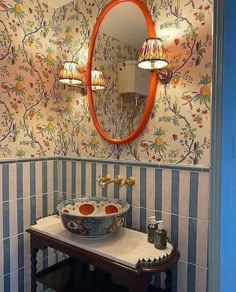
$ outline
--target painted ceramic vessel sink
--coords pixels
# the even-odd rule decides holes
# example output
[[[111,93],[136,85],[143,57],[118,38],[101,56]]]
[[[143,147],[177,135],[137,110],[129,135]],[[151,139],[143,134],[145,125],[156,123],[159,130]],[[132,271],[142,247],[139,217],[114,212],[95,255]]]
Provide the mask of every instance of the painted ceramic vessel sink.
[[[116,231],[119,227],[123,226],[127,212],[131,206],[128,203],[121,200],[108,198],[104,197],[83,197],[85,198],[72,199],[66,200],[60,203],[57,207],[63,226],[72,233],[76,234],[85,239],[99,239],[104,238]]]

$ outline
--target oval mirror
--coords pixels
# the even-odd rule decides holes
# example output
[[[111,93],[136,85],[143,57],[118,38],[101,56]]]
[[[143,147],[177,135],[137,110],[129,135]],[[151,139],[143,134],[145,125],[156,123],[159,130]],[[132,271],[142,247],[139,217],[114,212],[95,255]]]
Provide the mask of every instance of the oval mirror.
[[[141,134],[145,127],[150,117],[154,102],[157,84],[157,77],[156,73],[141,69],[137,67],[138,54],[143,42],[146,38],[156,37],[155,31],[155,27],[148,9],[145,4],[138,0],[113,0],[102,10],[94,26],[89,46],[87,72],[91,72],[94,70],[102,71],[105,81],[105,89],[102,85],[100,90],[93,86],[92,74],[87,74],[87,87],[89,106],[90,112],[95,126],[98,132],[106,141],[117,144],[122,144],[130,142]]]

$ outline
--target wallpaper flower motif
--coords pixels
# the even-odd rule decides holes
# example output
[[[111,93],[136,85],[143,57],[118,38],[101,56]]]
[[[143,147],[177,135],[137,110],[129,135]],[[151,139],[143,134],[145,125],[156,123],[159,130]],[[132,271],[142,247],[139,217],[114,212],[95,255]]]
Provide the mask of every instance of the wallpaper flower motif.
[[[212,2],[208,0],[183,0],[145,1],[155,22],[158,36],[162,38],[169,54],[169,66],[173,72],[173,77],[169,85],[158,85],[155,104],[150,120],[142,135],[130,144],[121,146],[112,145],[103,140],[95,130],[89,114],[87,98],[84,90],[79,88],[65,87],[58,82],[59,70],[64,61],[71,60],[79,62],[81,73],[85,75],[89,39],[96,18],[106,3],[89,1],[78,3],[74,2],[55,10],[38,1],[11,0],[6,2],[1,0],[0,21],[0,123],[0,157],[20,157],[60,155],[149,161],[165,163],[200,164],[209,165],[210,125],[212,56]],[[109,52],[118,50],[118,42],[103,43],[104,39],[101,44]],[[113,73],[106,70],[105,75],[109,78]]]

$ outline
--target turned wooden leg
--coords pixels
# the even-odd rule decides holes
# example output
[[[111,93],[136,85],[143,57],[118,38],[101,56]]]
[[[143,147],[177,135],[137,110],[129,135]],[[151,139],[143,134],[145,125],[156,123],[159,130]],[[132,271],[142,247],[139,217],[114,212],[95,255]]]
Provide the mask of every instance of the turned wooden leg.
[[[165,283],[166,290],[167,292],[171,292],[172,286],[172,274],[170,270],[166,270],[168,271],[165,271],[166,276]]]
[[[37,254],[39,250],[38,248],[31,248],[31,292],[36,292],[37,288],[36,276],[37,270]]]

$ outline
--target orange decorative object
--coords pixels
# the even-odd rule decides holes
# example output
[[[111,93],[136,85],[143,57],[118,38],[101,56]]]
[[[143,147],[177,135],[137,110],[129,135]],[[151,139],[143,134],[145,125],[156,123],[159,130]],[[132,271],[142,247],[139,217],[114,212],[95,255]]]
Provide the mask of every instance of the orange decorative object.
[[[148,95],[143,113],[138,125],[131,134],[125,137],[120,139],[116,139],[106,134],[101,126],[98,121],[95,110],[92,91],[91,86],[91,74],[87,74],[87,90],[89,106],[90,112],[95,126],[99,134],[107,141],[114,144],[122,144],[129,143],[140,135],[144,129],[150,117],[154,104],[157,85],[158,78],[156,72],[151,72],[150,82],[149,87]],[[149,38],[156,38],[155,26],[149,11],[146,5],[142,2],[138,0],[113,0],[102,10],[94,26],[89,45],[88,57],[87,68],[87,72],[92,72],[92,62],[95,43],[99,28],[104,18],[109,11],[115,6],[121,3],[131,2],[138,6],[142,12],[144,16],[146,22]]]
[[[105,213],[108,214],[117,213],[118,212],[118,208],[116,206],[112,205],[109,205],[105,207]]]
[[[82,204],[79,208],[79,212],[83,215],[89,215],[93,213],[95,208],[93,205],[89,204]]]

